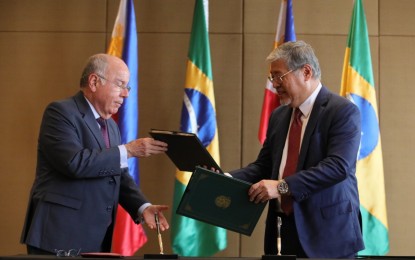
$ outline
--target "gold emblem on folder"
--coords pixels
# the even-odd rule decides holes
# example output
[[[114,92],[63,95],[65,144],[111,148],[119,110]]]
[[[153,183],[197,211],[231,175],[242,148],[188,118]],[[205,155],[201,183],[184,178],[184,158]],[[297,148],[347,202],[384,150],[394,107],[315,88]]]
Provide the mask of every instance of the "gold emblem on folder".
[[[223,195],[219,195],[221,196],[216,197],[215,201],[215,205],[220,208],[226,209],[227,208],[230,206],[232,200],[230,199],[232,198]]]

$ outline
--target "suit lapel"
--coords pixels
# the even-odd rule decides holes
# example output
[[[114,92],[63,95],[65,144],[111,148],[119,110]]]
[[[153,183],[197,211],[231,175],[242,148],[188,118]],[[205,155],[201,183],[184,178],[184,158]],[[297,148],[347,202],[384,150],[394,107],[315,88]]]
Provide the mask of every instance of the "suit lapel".
[[[82,92],[80,90],[74,97],[74,99],[78,107],[80,113],[85,123],[90,130],[92,134],[97,142],[100,148],[106,148],[105,142],[100,129],[92,111]],[[110,141],[111,143],[111,138]]]
[[[108,129],[110,141],[110,147],[117,146],[120,144],[119,137],[119,133],[117,125],[115,121],[111,118],[107,120],[108,125]]]
[[[288,131],[291,119],[292,112],[292,108],[291,108],[287,106],[286,107],[285,111],[281,114],[281,119],[280,123],[282,124],[282,127],[274,127],[277,129],[276,136],[279,138],[276,138],[276,145],[278,148],[278,153],[279,151],[282,155],[282,152],[284,148],[286,139],[287,139]]]
[[[285,143],[287,136],[292,112],[292,108],[288,106],[284,106],[281,113],[277,115],[278,120],[274,120],[272,128],[275,129],[273,136],[270,140],[274,140],[275,143],[269,145],[275,148],[272,155],[274,159],[275,157],[273,168],[272,179],[278,179],[279,173],[279,168],[281,163],[282,155],[284,149]],[[280,124],[282,126],[277,126],[276,124]]]
[[[304,133],[302,142],[300,152],[297,168],[297,171],[301,170],[303,167],[305,159],[307,155],[309,149],[309,145],[312,134],[314,131],[318,121],[319,121],[326,107],[328,101],[328,97],[329,93],[330,93],[326,87],[322,86],[321,90],[316,98],[311,114]]]

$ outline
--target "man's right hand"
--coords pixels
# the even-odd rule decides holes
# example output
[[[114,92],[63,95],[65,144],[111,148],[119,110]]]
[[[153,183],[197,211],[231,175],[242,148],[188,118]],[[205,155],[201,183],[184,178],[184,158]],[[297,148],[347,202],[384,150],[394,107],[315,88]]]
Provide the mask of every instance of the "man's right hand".
[[[271,199],[274,199],[280,197],[280,195],[277,190],[277,186],[279,182],[280,181],[272,180],[262,180],[252,185],[251,186],[248,192],[248,197],[249,195],[250,201],[257,203],[262,203],[266,202]]]
[[[155,220],[155,214],[158,214],[160,223],[160,227],[161,231],[164,231],[170,228],[166,218],[165,217],[162,212],[168,209],[168,205],[151,205],[144,210],[142,214],[144,221],[150,229],[156,229],[157,227]]]
[[[128,153],[128,158],[133,157],[141,158],[145,157],[149,157],[151,155],[163,153],[167,151],[167,143],[162,142],[157,140],[155,140],[152,138],[140,138],[135,140],[134,140],[126,144],[125,145],[126,148]]]

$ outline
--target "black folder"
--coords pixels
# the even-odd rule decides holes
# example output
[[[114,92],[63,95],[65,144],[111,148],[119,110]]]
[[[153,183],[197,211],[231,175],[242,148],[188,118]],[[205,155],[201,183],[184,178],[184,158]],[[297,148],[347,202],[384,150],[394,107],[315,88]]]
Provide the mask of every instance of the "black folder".
[[[255,203],[249,201],[248,190],[252,184],[247,182],[208,170],[197,166],[190,179],[176,212],[181,215],[201,221],[249,236],[251,235],[267,203]]]
[[[193,172],[196,166],[205,166],[209,169],[214,168],[222,173],[222,171],[219,166],[210,154],[203,145],[199,139],[196,134],[176,131],[163,130],[151,129],[149,133],[154,139],[162,141],[168,144],[168,149],[166,153],[171,160],[179,170]]]

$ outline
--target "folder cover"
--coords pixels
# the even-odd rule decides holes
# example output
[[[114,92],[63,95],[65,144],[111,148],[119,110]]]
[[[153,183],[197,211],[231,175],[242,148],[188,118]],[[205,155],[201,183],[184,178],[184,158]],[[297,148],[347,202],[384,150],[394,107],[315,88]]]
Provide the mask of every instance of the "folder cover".
[[[248,193],[251,183],[247,182],[221,174],[202,168],[197,166],[190,179],[176,212],[181,215],[188,217],[243,234],[249,236],[251,235],[264,209],[266,203],[260,203],[256,204],[249,201]]]
[[[203,145],[199,139],[196,134],[192,133],[178,132],[179,131],[160,130],[152,129],[149,133],[153,138],[157,140],[162,141],[168,144],[168,149],[166,153],[171,160],[179,170],[193,172],[196,166],[205,166],[209,169],[212,167],[218,170],[222,173],[222,171],[219,166],[210,154]]]

